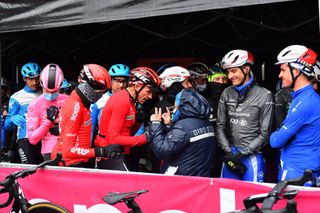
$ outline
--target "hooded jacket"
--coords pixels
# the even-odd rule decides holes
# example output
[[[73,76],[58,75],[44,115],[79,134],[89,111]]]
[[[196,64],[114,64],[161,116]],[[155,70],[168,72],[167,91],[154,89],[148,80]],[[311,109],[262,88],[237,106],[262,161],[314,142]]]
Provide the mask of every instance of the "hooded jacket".
[[[209,112],[210,111],[208,102],[199,94],[190,90],[184,89],[182,91],[179,108],[181,114],[177,121],[174,122],[168,130],[162,122],[154,122],[150,123],[149,128],[150,134],[153,138],[151,146],[156,156],[160,159],[164,160],[161,170],[162,173],[179,175],[200,176],[209,176],[211,159],[214,154],[215,141],[214,136],[214,129],[208,120]]]

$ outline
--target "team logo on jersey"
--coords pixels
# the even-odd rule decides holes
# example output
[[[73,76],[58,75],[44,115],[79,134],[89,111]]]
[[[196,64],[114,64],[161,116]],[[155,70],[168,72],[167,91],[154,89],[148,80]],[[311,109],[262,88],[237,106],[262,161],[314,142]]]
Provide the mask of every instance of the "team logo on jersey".
[[[84,122],[84,126],[87,126],[91,124],[91,117],[89,120]]]
[[[74,110],[72,115],[71,118],[72,121],[75,121],[77,117],[80,110],[80,103],[78,102],[76,102],[74,106]]]
[[[126,120],[134,120],[134,115],[128,115],[127,117],[126,115]]]
[[[247,126],[247,121],[245,119],[241,118],[239,121],[239,125],[242,126]]]

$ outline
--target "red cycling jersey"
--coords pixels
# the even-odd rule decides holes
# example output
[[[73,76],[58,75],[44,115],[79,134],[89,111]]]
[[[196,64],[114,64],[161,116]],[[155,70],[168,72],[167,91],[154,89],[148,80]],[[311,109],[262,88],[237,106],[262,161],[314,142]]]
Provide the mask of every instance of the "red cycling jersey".
[[[99,147],[105,146],[109,144],[117,144],[121,145],[125,147],[125,154],[129,154],[130,150],[129,146],[130,147],[138,145],[142,145],[146,143],[146,135],[132,136],[137,130],[141,124],[136,122],[136,110],[134,104],[126,90],[122,90],[112,95],[103,109],[101,115],[100,119],[99,134],[96,138],[95,145]]]
[[[82,102],[75,89],[69,97],[65,102],[61,110],[61,121],[60,125],[61,131],[59,141],[54,148],[52,154],[52,158],[55,158],[56,154],[57,153],[61,152],[64,160],[67,166],[82,162],[87,162],[90,158],[94,158],[95,154],[94,150],[90,145],[91,129],[92,127],[90,113],[90,109],[85,107]]]

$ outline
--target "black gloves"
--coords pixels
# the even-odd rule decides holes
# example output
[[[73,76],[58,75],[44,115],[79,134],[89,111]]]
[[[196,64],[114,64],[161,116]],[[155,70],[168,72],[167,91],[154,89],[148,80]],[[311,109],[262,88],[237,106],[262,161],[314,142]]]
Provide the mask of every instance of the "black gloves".
[[[54,122],[58,115],[59,115],[59,111],[58,107],[52,105],[51,107],[50,105],[49,109],[48,107],[46,111],[47,115],[47,119],[53,122]]]
[[[57,124],[55,124],[55,126],[50,128],[49,131],[51,134],[52,135],[59,136],[60,134],[59,129],[59,125]]]
[[[226,158],[225,156],[225,161],[224,161],[226,165],[231,171],[242,174],[242,175],[246,173],[247,169],[245,165],[239,160],[246,155],[242,154],[244,153],[239,152],[234,155],[231,154],[233,153],[227,153]]]
[[[94,148],[95,152],[95,156],[98,157],[115,158],[120,158],[122,153],[124,152],[123,147],[117,144],[112,144],[105,147],[102,147]]]

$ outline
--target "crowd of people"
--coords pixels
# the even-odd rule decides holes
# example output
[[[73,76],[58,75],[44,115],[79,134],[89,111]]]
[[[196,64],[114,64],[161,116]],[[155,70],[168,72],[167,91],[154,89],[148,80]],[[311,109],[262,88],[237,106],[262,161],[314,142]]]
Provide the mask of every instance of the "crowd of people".
[[[62,153],[63,159],[59,166],[77,167],[129,171],[138,171],[177,175],[230,178],[258,182],[275,182],[302,176],[305,169],[312,169],[314,179],[305,185],[312,186],[320,186],[320,107],[320,99],[317,86],[320,79],[320,64],[317,60],[317,53],[303,45],[291,45],[282,50],[278,56],[279,75],[280,79],[276,95],[255,82],[254,59],[250,51],[237,49],[229,52],[216,64],[210,67],[201,62],[195,62],[185,67],[167,63],[156,71],[148,67],[138,67],[131,69],[125,64],[116,64],[107,69],[97,64],[85,64],[80,71],[77,84],[74,89],[64,77],[63,70],[56,64],[48,64],[42,70],[37,63],[27,63],[20,69],[26,86],[12,95],[9,100],[5,86],[1,81],[2,95],[2,107],[1,152],[6,154],[10,162],[34,164],[55,157],[57,153]],[[15,130],[16,140],[12,140],[9,136]]]

